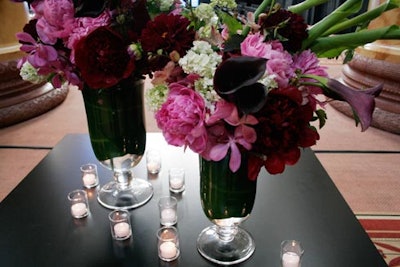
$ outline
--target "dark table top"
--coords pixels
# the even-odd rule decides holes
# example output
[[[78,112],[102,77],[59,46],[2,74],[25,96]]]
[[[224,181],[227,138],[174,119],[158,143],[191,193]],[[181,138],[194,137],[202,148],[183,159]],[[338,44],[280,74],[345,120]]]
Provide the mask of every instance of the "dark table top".
[[[110,211],[97,202],[94,188],[88,191],[91,214],[86,219],[75,220],[71,217],[67,195],[72,190],[82,188],[79,166],[86,162],[97,162],[101,185],[111,180],[111,172],[98,164],[91,149],[88,136],[84,134],[72,134],[65,137],[0,204],[0,265],[5,267],[32,266],[70,267],[135,266],[145,267],[162,266],[194,267],[199,266],[216,266],[203,258],[196,250],[196,240],[201,230],[211,224],[202,212],[199,194],[198,156],[190,151],[183,152],[182,148],[168,146],[159,133],[149,133],[147,141],[147,148],[155,147],[161,150],[163,160],[162,172],[157,176],[148,176],[144,159],[135,169],[135,174],[139,177],[148,178],[154,187],[154,195],[148,203],[136,209],[130,210],[133,233],[132,238],[124,242],[112,240],[107,216]],[[372,267],[387,266],[339,192],[311,150],[306,149],[297,165],[287,168],[284,174],[272,176],[263,171],[260,173],[255,206],[249,219],[241,225],[255,237],[256,249],[252,257],[238,266],[264,266],[279,267],[280,241],[287,239],[296,239],[301,241],[305,250],[302,267]],[[177,166],[184,167],[186,171],[186,189],[183,194],[177,195],[179,220],[177,226],[180,236],[181,255],[179,259],[170,263],[163,262],[158,259],[157,250],[156,230],[160,227],[158,213],[157,203],[160,196],[169,195],[167,173],[168,169]]]

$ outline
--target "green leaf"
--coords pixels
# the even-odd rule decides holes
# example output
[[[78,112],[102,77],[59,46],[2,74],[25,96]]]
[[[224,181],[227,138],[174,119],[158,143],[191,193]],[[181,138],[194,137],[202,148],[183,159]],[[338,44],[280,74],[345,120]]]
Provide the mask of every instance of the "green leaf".
[[[325,111],[321,109],[319,109],[315,111],[316,114],[318,118],[319,122],[319,129],[321,129],[326,123],[327,119],[327,115]]]
[[[309,48],[319,37],[325,36],[325,32],[338,23],[342,22],[342,21],[347,19],[347,17],[356,13],[361,9],[362,5],[362,0],[347,0],[340,6],[335,10],[320,21],[312,26],[309,31],[309,35],[307,39],[303,41],[302,47],[304,50]]]
[[[224,24],[228,27],[230,35],[235,34],[237,34],[238,31],[243,29],[243,26],[241,22],[231,15],[223,11],[219,10],[218,11],[218,15],[221,19]]]
[[[371,20],[372,20],[380,16],[382,13],[392,9],[399,8],[400,6],[400,0],[390,0],[383,3],[375,8],[361,14],[350,19],[347,19],[342,22],[338,23],[330,28],[329,30],[325,32],[324,36],[326,36],[343,31],[352,27],[356,26],[360,26],[364,28],[366,28]]]
[[[314,52],[316,53],[318,57],[324,57],[333,58],[339,56],[345,50],[354,49],[365,44],[373,42],[380,39],[400,39],[400,27],[396,25],[389,26],[376,29],[361,30],[363,31],[344,34],[318,38],[310,48]]]
[[[299,14],[300,14],[314,7],[325,3],[329,1],[330,0],[307,0],[294,5],[292,5],[288,7],[288,10],[294,13]]]

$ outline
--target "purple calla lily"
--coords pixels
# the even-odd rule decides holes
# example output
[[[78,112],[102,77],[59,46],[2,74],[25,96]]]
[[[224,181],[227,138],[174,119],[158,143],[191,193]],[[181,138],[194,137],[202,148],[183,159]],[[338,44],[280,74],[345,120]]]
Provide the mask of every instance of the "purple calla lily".
[[[233,57],[226,60],[217,68],[214,77],[214,87],[219,96],[226,100],[235,104],[241,112],[247,114],[256,112],[261,109],[265,102],[267,97],[267,91],[264,85],[257,81],[265,74],[266,68],[266,59],[246,56],[241,56],[239,57]]]
[[[362,131],[365,131],[370,125],[372,121],[372,116],[375,106],[375,97],[379,96],[383,88],[383,83],[370,88],[362,90],[357,90],[349,87],[343,84],[336,80],[328,78],[311,75],[304,75],[310,78],[317,80],[320,84],[319,85],[323,90],[324,94],[328,97],[336,100],[345,101],[350,105],[355,115],[356,121],[360,122]]]

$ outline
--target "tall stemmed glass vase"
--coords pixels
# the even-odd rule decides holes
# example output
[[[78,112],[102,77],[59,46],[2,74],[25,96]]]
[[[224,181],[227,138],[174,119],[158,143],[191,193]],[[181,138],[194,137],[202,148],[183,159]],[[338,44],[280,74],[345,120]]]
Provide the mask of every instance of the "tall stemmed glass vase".
[[[82,91],[87,118],[91,144],[95,155],[102,165],[114,172],[113,180],[106,184],[99,190],[97,198],[100,203],[107,208],[113,209],[122,208],[128,209],[135,208],[144,204],[153,196],[153,186],[146,180],[134,177],[132,170],[141,160],[145,150],[146,140],[146,134],[144,118],[143,95],[144,84],[143,80],[136,80],[132,78],[128,78],[123,80],[113,87],[102,89],[95,89],[85,86]]]
[[[251,235],[245,230],[239,226],[241,222],[248,218],[252,210],[255,199],[256,191],[256,181],[252,181],[248,179],[247,170],[247,162],[246,155],[243,155],[240,169],[234,173],[229,169],[229,158],[228,156],[218,162],[210,161],[200,158],[200,186],[201,202],[204,213],[214,225],[208,227],[201,232],[197,241],[197,248],[201,255],[212,262],[223,265],[230,265],[239,263],[248,259],[253,253],[255,249],[255,244]]]

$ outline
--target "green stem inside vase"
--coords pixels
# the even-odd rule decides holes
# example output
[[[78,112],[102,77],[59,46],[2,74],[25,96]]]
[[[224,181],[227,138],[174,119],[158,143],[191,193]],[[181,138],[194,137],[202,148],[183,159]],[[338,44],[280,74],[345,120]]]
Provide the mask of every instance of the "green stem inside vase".
[[[229,155],[217,162],[213,161],[208,161],[200,157],[200,191],[203,210],[208,218],[212,220],[230,218],[234,217],[239,218],[245,217],[249,215],[253,207],[256,193],[256,181],[252,181],[248,179],[247,170],[247,158],[242,154],[242,164],[238,171],[234,173],[229,169]]]
[[[123,156],[127,154],[143,155],[145,149],[146,139],[146,134],[144,121],[143,102],[143,87],[144,85],[142,80],[136,81],[130,78],[122,81],[118,84],[112,87],[104,89],[93,89],[85,86],[82,92],[84,100],[87,119],[91,143],[94,152],[98,160],[101,161]]]

